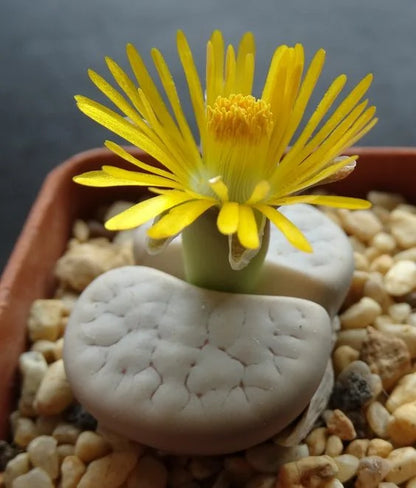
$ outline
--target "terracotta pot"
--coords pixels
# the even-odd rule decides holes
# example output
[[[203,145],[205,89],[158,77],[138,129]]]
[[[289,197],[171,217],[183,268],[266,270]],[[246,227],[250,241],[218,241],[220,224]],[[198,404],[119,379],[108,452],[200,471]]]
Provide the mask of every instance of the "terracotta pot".
[[[14,401],[18,382],[16,373],[19,354],[25,349],[26,333],[26,319],[33,299],[51,296],[54,287],[53,268],[58,257],[63,253],[70,233],[73,220],[78,217],[87,217],[99,205],[117,199],[137,199],[139,189],[130,188],[100,189],[82,187],[72,182],[72,176],[85,171],[98,168],[102,164],[113,164],[126,165],[106,149],[94,149],[76,155],[65,162],[49,174],[35,202],[0,281],[0,438],[6,438],[8,429],[8,417]],[[415,190],[416,148],[384,148],[357,148],[352,153],[360,155],[358,167],[347,179],[326,187],[326,189],[344,195],[364,196],[371,189],[390,191],[400,193],[411,201],[416,201],[416,194]],[[150,162],[150,157],[135,149],[133,153]]]

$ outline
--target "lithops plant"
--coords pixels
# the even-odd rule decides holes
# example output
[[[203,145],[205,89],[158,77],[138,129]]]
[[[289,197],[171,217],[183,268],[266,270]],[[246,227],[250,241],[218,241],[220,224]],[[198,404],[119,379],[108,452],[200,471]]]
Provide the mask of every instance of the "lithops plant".
[[[135,78],[134,82],[112,59],[106,61],[120,91],[90,70],[91,81],[119,108],[119,114],[85,97],[77,97],[78,106],[85,114],[151,155],[159,164],[142,161],[117,144],[106,142],[108,149],[137,167],[135,172],[108,165],[76,177],[75,182],[91,186],[145,186],[155,194],[112,217],[105,225],[110,230],[131,229],[153,221],[147,232],[147,250],[162,252],[175,236],[183,236],[157,265],[126,267],[107,272],[92,283],[81,296],[69,320],[65,338],[64,358],[66,370],[77,397],[104,426],[151,446],[183,453],[212,454],[243,449],[277,434],[304,412],[295,436],[304,431],[325,403],[325,384],[330,376],[327,366],[331,351],[333,319],[346,293],[352,271],[352,255],[345,237],[330,221],[304,203],[356,209],[369,208],[367,200],[303,193],[307,188],[348,175],[355,167],[356,156],[338,156],[376,124],[375,109],[362,100],[373,79],[369,74],[332,110],[332,106],[346,83],[345,74],[336,78],[302,129],[298,129],[324,63],[325,51],[317,51],[304,75],[304,47],[277,47],[260,97],[252,95],[255,52],[253,35],[245,33],[236,52],[232,45],[225,49],[222,34],[216,30],[207,44],[206,87],[203,91],[187,40],[181,31],[177,37],[178,52],[189,89],[201,141],[196,141],[185,118],[172,77],[161,53],[154,48],[152,57],[171,112],[135,48],[129,44],[126,51]]]

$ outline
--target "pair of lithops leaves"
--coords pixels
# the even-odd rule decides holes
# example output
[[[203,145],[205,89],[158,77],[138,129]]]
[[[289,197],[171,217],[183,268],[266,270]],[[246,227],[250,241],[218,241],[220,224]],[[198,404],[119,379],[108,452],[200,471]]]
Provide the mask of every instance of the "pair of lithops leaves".
[[[277,229],[271,229],[269,249],[256,294],[232,294],[200,288],[184,282],[180,238],[171,243],[161,255],[151,256],[144,252],[145,229],[137,229],[135,239],[135,252],[138,265],[115,269],[100,276],[82,293],[71,315],[65,335],[64,356],[66,371],[77,399],[106,427],[141,443],[174,453],[199,454],[218,454],[241,450],[272,437],[284,445],[294,445],[303,438],[326,405],[333,381],[330,358],[337,312],[348,290],[353,270],[352,252],[348,239],[338,227],[318,210],[305,204],[281,208],[282,212],[300,228],[313,246],[313,254],[306,254],[293,248]]]

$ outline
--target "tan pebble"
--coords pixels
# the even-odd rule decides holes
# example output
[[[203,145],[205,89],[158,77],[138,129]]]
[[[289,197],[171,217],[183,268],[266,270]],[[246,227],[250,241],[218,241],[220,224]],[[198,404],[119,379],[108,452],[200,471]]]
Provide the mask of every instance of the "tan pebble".
[[[347,345],[343,345],[336,348],[333,354],[333,364],[336,376],[350,364],[355,361],[359,358],[359,352],[355,349]]]
[[[86,463],[88,463],[105,455],[109,453],[110,447],[107,441],[100,435],[95,432],[91,431],[82,431],[76,441],[75,448],[75,453],[80,459]]]
[[[373,262],[382,254],[382,251],[375,247],[370,246],[365,249],[364,254],[368,261],[372,263]]]
[[[343,305],[344,308],[347,308],[358,301],[363,295],[363,288],[365,284],[369,277],[369,272],[366,271],[354,270],[352,278],[348,292]]]
[[[48,364],[55,360],[54,355],[55,342],[47,340],[37,340],[37,341],[33,343],[30,349],[32,351],[38,352],[42,354]]]
[[[59,338],[54,344],[53,354],[55,362],[63,358],[63,348],[64,340],[63,338]]]
[[[348,238],[351,244],[353,251],[358,251],[356,252],[364,253],[366,248],[366,245],[355,236],[353,235],[349,235]],[[341,226],[342,226],[342,224],[338,224]]]
[[[401,303],[396,303],[391,305],[388,310],[389,315],[392,317],[392,321],[395,323],[405,323],[409,317],[410,314],[412,310],[410,304],[406,303],[407,302],[403,302]]]
[[[217,458],[206,456],[202,457],[193,457],[189,464],[189,470],[193,477],[198,480],[202,480],[210,477],[214,475],[220,471],[222,467],[222,462]]]
[[[57,452],[60,463],[62,462],[65,457],[69,456],[73,456],[75,453],[75,446],[72,444],[62,444],[57,446]]]
[[[55,341],[59,335],[59,327],[62,317],[66,312],[66,308],[60,299],[39,299],[34,301],[31,307],[29,315],[28,324],[29,336],[32,342],[39,340],[44,340]]]
[[[403,377],[396,386],[390,394],[386,402],[386,408],[392,413],[400,406],[406,403],[416,401],[416,373],[412,373]]]
[[[61,417],[59,416],[38,416],[36,419],[36,426],[37,430],[40,435],[52,435],[53,432],[57,426],[61,421]]]
[[[324,416],[327,427],[328,433],[336,435],[342,440],[354,440],[357,434],[354,427],[350,419],[339,409],[334,410],[325,412],[325,416]]]
[[[381,315],[382,311],[381,306],[374,300],[368,297],[363,297],[360,301],[351,306],[340,315],[341,325],[343,329],[363,328],[373,323],[377,316]]]
[[[378,272],[371,272],[368,279],[364,285],[363,290],[363,295],[373,299],[381,306],[383,312],[387,312],[388,308],[394,303],[393,299],[387,292],[385,288],[384,283],[383,275]],[[382,316],[379,316],[374,320],[376,321]]]
[[[144,451],[144,447],[136,442],[130,440],[125,437],[118,434],[100,425],[99,425],[97,433],[102,436],[107,443],[111,446],[112,450],[116,451],[120,451],[133,452],[137,457],[141,456]]]
[[[306,486],[324,486],[324,483],[329,481],[337,475],[338,471],[338,467],[333,458],[324,455],[322,456],[312,456],[306,457],[300,460],[285,464],[281,467],[277,479],[276,488],[290,488]]]
[[[118,451],[120,452],[115,452],[96,460],[92,461],[88,466],[86,471],[78,485],[78,488],[118,488],[126,481],[130,473],[133,469],[137,460],[137,456],[132,452],[128,452]]]
[[[378,484],[385,478],[390,469],[390,465],[389,461],[381,457],[377,456],[369,456],[360,459],[358,468],[357,473],[357,479],[355,484],[355,488],[377,488]]]
[[[416,262],[416,246],[411,248],[410,248],[397,253],[393,256],[394,261],[410,260],[411,261]]]
[[[416,313],[414,312],[413,312],[409,315],[408,320],[408,324],[414,327],[416,326]]]
[[[335,435],[330,435],[327,440],[325,450],[325,454],[334,457],[338,456],[342,453],[343,449],[343,443],[341,439],[337,436]]]
[[[276,483],[276,477],[272,475],[262,474],[258,474],[254,476],[251,479],[245,483],[244,488],[274,488]]]
[[[12,488],[13,480],[19,476],[26,474],[30,468],[30,463],[29,456],[26,452],[18,454],[12,459],[7,463],[4,473],[3,481],[6,488]]]
[[[341,330],[338,334],[336,343],[337,347],[344,345],[347,345],[353,348],[353,349],[360,350],[363,342],[367,338],[367,333],[365,328],[361,328],[359,329]]]
[[[85,242],[88,240],[90,233],[88,225],[86,222],[80,219],[76,219],[73,225],[72,230],[73,236],[80,242]]]
[[[324,484],[324,488],[344,488],[344,486],[337,478],[333,478]]]
[[[368,338],[363,342],[360,353],[360,359],[367,363],[373,373],[378,374],[382,380],[383,388],[388,391],[394,386],[399,378],[408,373],[411,369],[411,357],[407,345],[402,339],[385,334],[371,327],[367,328]]]
[[[56,440],[59,444],[75,444],[77,441],[79,434],[80,436],[81,431],[78,427],[70,423],[62,422],[57,425],[52,434],[52,435]]]
[[[384,439],[388,438],[388,426],[392,418],[388,410],[378,401],[373,401],[375,402],[371,402],[366,411],[366,415],[367,421],[371,429],[379,438]]]
[[[382,231],[376,234],[371,240],[370,245],[380,250],[381,252],[391,254],[393,253],[396,247],[396,241],[394,237],[390,234]]]
[[[395,409],[392,415],[392,419],[388,427],[388,432],[393,443],[399,446],[411,445],[416,442],[416,401],[406,403]]]
[[[106,239],[100,238],[96,238],[84,243],[77,243],[71,246],[67,252],[57,261],[55,272],[56,276],[61,283],[77,291],[81,291],[97,277],[104,272],[117,267],[133,264],[133,254],[125,246],[113,244]]]
[[[38,413],[42,415],[55,415],[60,413],[69,406],[73,399],[73,394],[65,373],[63,360],[58,360],[50,365],[45,375],[37,392],[35,400],[35,407]]]
[[[311,433],[306,437],[305,441],[309,449],[310,456],[317,456],[322,455],[325,451],[327,439],[328,436],[326,427],[318,427],[311,431]]]
[[[371,240],[378,232],[382,231],[383,227],[378,217],[370,210],[363,210],[351,211],[342,209],[339,213],[343,227],[348,233],[352,234],[362,241],[367,242]]]
[[[358,458],[350,454],[343,454],[333,458],[338,467],[337,479],[344,483],[352,478],[356,473],[358,468],[359,462]]]
[[[13,483],[13,488],[54,488],[54,485],[47,473],[40,468],[35,468],[27,473],[16,478]]]
[[[390,215],[390,230],[400,247],[407,249],[416,245],[416,216],[412,213],[408,212],[401,208],[397,208]]]
[[[414,478],[409,479],[406,484],[405,487],[406,488],[416,488],[416,477],[412,477]],[[387,488],[389,488],[388,486]]]
[[[376,327],[379,331],[394,337],[400,338],[405,342],[410,354],[411,358],[416,358],[416,328],[406,324],[377,323]]]
[[[167,485],[167,471],[163,463],[158,460],[155,457],[147,455],[139,459],[136,465],[127,478],[126,488],[136,488],[140,485],[140,488],[165,488]],[[110,485],[107,486],[110,488]]]
[[[239,486],[243,485],[246,481],[250,479],[255,472],[253,467],[248,462],[244,457],[238,456],[227,456],[224,460],[224,468],[232,484]]]
[[[390,461],[391,468],[386,477],[386,481],[393,482],[399,484],[407,481],[416,475],[416,450],[412,447],[403,447],[394,450],[390,453],[387,459]]]
[[[13,440],[17,446],[25,448],[38,434],[37,430],[36,425],[32,419],[24,417],[21,417],[16,420]]]
[[[368,456],[372,456],[387,457],[393,449],[393,445],[385,439],[377,438],[372,438],[369,443],[367,453]]]
[[[368,271],[369,269],[369,261],[367,257],[363,254],[356,251],[353,253],[354,261],[354,268],[357,270]]]
[[[369,267],[370,271],[375,271],[380,273],[384,275],[388,272],[393,265],[394,263],[393,257],[387,254],[381,254],[374,258],[371,263]]]
[[[27,448],[27,450],[32,466],[43,469],[49,476],[53,480],[57,478],[59,474],[59,463],[57,451],[57,442],[52,436],[39,436],[31,441]]]
[[[21,354],[19,358],[19,368],[22,378],[22,382],[21,393],[19,401],[19,410],[22,415],[27,415],[31,416],[35,414],[34,401],[38,390],[42,381],[48,370],[48,366],[44,357],[40,352],[34,351],[29,351]]]
[[[395,263],[385,275],[384,280],[385,287],[388,293],[393,296],[401,296],[410,292],[416,288],[416,263],[409,260],[403,260]]]
[[[354,456],[360,459],[366,456],[369,444],[369,439],[355,439],[346,447],[345,452]]]
[[[245,454],[247,462],[257,471],[263,473],[277,473],[280,466],[286,462],[300,458],[297,446],[292,448],[288,447],[285,447],[270,443],[263,443],[247,449]],[[305,455],[305,450],[302,450],[302,454]]]
[[[375,206],[379,206],[384,208],[390,211],[394,210],[398,205],[404,203],[404,198],[402,195],[388,192],[374,191],[370,191],[367,196],[367,199]]]
[[[76,456],[67,456],[63,461],[61,467],[61,488],[77,488],[78,484],[86,470],[85,464]]]

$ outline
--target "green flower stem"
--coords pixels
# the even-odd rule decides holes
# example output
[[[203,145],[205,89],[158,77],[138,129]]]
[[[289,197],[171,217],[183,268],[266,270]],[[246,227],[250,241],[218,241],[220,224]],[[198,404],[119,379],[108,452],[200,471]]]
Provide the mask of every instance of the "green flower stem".
[[[218,231],[216,223],[218,213],[215,209],[205,213],[182,232],[183,254],[186,280],[197,286],[221,291],[237,293],[252,293],[256,288],[267,251],[269,242],[269,220],[266,221],[260,249],[257,253],[242,270],[233,270],[230,265],[229,258],[229,239]]]

